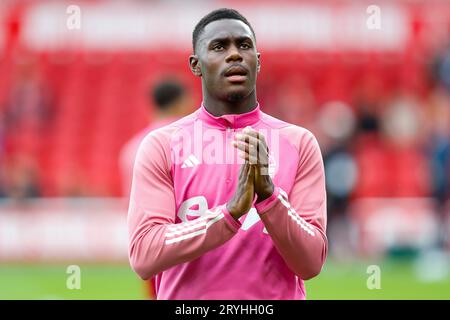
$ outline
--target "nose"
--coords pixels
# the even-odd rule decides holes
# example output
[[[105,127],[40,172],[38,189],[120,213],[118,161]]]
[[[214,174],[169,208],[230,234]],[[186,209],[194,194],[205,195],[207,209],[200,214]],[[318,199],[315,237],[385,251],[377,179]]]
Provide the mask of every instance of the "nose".
[[[233,45],[229,47],[228,54],[226,58],[226,62],[238,61],[242,61],[243,59],[237,47]]]

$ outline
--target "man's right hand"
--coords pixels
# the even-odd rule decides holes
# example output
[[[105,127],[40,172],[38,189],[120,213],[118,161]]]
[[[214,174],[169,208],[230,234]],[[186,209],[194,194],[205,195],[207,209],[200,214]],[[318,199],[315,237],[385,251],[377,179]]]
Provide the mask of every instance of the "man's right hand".
[[[231,200],[227,204],[227,208],[231,215],[237,220],[251,209],[254,200],[255,192],[254,187],[254,183],[255,167],[247,161],[245,161],[240,170],[238,184],[235,192]]]

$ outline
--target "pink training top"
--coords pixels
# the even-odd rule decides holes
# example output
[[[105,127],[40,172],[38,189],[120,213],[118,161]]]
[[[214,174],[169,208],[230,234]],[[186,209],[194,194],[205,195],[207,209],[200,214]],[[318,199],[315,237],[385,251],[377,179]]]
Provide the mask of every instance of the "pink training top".
[[[197,111],[169,125],[149,133],[140,145],[135,163],[128,216],[129,236],[129,258],[132,267],[143,280],[156,275],[156,299],[306,299],[303,280],[316,276],[321,270],[327,254],[326,221],[326,197],[323,161],[318,143],[312,133],[305,129],[276,119],[260,111],[259,104],[253,111],[239,115],[233,114],[214,117],[202,105]],[[264,134],[271,154],[269,161],[269,171],[276,189],[272,196],[256,205],[237,221],[227,211],[226,204],[231,198],[236,188],[239,171],[243,161],[231,143],[235,135],[248,125]]]
[[[150,131],[155,130],[177,120],[175,117],[169,117],[157,120],[139,132],[128,141],[122,148],[120,152],[119,159],[119,166],[121,173],[122,183],[122,187],[123,195],[128,197],[130,193],[132,181],[133,171],[134,164],[138,148],[140,144],[144,138]]]

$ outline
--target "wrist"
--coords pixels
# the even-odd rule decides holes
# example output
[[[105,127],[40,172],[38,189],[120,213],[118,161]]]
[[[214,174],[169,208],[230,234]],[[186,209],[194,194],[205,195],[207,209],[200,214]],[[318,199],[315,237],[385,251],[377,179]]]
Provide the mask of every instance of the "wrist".
[[[274,194],[274,188],[275,190],[273,183],[271,183],[266,189],[259,193],[257,193],[257,199],[256,203],[259,203],[267,199],[272,196],[273,192]]]
[[[242,215],[235,207],[232,203],[228,202],[226,205],[226,208],[232,217],[236,220],[238,220]]]

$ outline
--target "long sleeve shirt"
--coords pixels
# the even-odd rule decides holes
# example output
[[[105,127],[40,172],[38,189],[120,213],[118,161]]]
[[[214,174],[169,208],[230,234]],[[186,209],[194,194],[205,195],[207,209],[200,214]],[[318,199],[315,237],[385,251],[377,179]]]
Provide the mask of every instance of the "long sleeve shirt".
[[[326,221],[326,197],[323,161],[318,143],[313,134],[304,128],[287,123],[270,116],[261,111],[259,105],[249,113],[212,116],[203,105],[197,111],[173,123],[148,134],[140,145],[135,162],[128,215],[129,241],[129,257],[131,266],[141,278],[146,279],[155,276],[157,299],[306,299],[304,281],[320,273],[327,254]],[[235,134],[242,131],[247,125],[264,134],[270,152],[268,172],[275,186],[273,195],[260,202],[254,201],[254,205],[239,221],[234,219],[226,209],[226,204],[235,192],[240,168],[243,162],[237,155],[237,151],[231,144]]]

